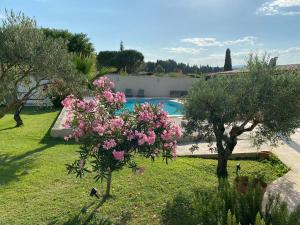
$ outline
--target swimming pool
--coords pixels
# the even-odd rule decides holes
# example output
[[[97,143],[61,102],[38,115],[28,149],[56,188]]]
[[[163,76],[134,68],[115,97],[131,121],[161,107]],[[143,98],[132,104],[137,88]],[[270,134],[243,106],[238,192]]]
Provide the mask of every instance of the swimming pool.
[[[162,102],[164,111],[169,112],[167,113],[171,116],[182,116],[184,107],[182,106],[184,105],[173,100],[166,98],[127,98],[127,101],[125,105],[125,109],[133,112],[135,104],[141,104],[147,102],[150,104],[156,105]]]

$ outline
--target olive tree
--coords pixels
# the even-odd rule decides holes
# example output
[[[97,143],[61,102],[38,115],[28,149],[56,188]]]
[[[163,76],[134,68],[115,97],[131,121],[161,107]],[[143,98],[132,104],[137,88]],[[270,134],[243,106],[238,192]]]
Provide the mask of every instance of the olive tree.
[[[238,141],[238,136],[246,132],[252,132],[254,144],[258,146],[267,141],[275,145],[282,139],[288,138],[300,124],[300,77],[299,73],[291,71],[280,71],[268,63],[268,57],[265,56],[261,58],[250,55],[248,62],[248,72],[243,74],[216,77],[206,81],[202,80],[194,86],[187,97],[185,102],[187,123],[186,128],[187,133],[197,132],[200,137],[214,137],[218,155],[217,176],[222,177],[227,176],[227,160],[232,153]]]
[[[0,108],[0,119],[7,113],[12,111],[16,111],[15,119],[18,125],[22,125],[23,122],[18,114],[20,107],[32,96],[36,96],[42,94],[43,90],[47,89],[47,85],[51,85],[55,80],[67,80],[69,85],[74,84],[78,79],[74,72],[74,66],[65,44],[62,40],[48,37],[37,27],[35,20],[27,17],[22,13],[16,13],[12,12],[6,12],[6,19],[3,20],[0,29],[0,104],[3,104]],[[20,87],[22,87],[23,93],[20,94]]]

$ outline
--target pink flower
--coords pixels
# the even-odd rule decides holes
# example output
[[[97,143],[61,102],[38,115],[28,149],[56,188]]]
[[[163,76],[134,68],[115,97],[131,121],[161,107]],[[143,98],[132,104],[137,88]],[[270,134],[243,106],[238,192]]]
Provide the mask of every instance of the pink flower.
[[[85,102],[86,106],[84,107],[86,107],[86,111],[89,112],[93,112],[95,109],[97,105],[96,101],[92,99],[93,100],[86,100]]]
[[[161,135],[161,138],[165,141],[166,141],[170,140],[172,136],[171,133],[166,130],[165,129]]]
[[[93,82],[93,85],[101,89],[105,90],[109,90],[115,87],[114,83],[113,82],[109,80],[110,79],[106,77],[102,77],[98,79]]]
[[[126,134],[127,136],[127,140],[131,141],[132,140],[136,137],[135,136],[133,132],[131,131],[130,131]]]
[[[138,121],[143,121],[145,122],[152,121],[154,117],[154,114],[152,112],[145,109],[144,111],[140,111],[139,110],[138,115],[137,117]]]
[[[117,118],[115,119],[111,119],[110,121],[110,125],[112,129],[121,129],[124,124],[124,120],[121,118]]]
[[[85,102],[84,101],[80,101],[78,102],[77,102],[76,106],[80,109],[85,110],[86,106],[85,108]]]
[[[149,131],[148,134],[148,143],[149,145],[153,145],[155,142],[156,136],[154,131]]]
[[[142,145],[146,143],[147,141],[148,143],[148,139],[147,135],[141,132],[135,131],[135,134],[138,139],[138,145]]]
[[[66,97],[61,103],[66,109],[71,109],[73,105],[74,101],[74,95],[70,95]]]
[[[85,130],[86,126],[84,121],[80,120],[79,123],[79,127],[81,130]]]
[[[174,124],[172,128],[172,131],[176,138],[180,138],[182,136],[182,132],[180,127]]]
[[[116,143],[114,139],[111,139],[107,141],[104,141],[103,148],[107,150],[108,150],[115,147],[116,145]]]
[[[114,98],[112,92],[108,91],[104,91],[103,94],[103,95],[107,102],[108,102],[112,103],[114,100]]]
[[[124,93],[120,92],[117,92],[115,95],[115,102],[118,103],[125,103],[126,102],[126,98]]]
[[[97,124],[97,125],[93,127],[93,131],[98,133],[100,135],[98,136],[103,136],[104,133],[106,129],[106,127],[101,124]]]
[[[83,130],[79,128],[77,128],[74,132],[74,136],[76,141],[80,140],[78,139],[80,138],[85,134],[84,130]]]
[[[68,111],[66,116],[66,120],[64,121],[63,126],[65,128],[70,128],[73,118],[73,113],[70,111]]]
[[[124,151],[115,151],[115,149],[112,153],[115,159],[120,161],[124,160]]]

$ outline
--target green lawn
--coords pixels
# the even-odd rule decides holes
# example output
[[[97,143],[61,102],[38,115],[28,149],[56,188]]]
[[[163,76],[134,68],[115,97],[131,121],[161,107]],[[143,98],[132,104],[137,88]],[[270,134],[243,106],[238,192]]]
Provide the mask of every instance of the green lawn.
[[[144,174],[134,175],[128,168],[113,174],[112,189],[113,198],[101,205],[99,200],[90,197],[89,192],[92,187],[97,187],[100,192],[104,190],[104,184],[94,182],[91,175],[82,179],[76,178],[72,175],[68,175],[65,164],[73,161],[77,156],[78,145],[58,139],[51,138],[48,132],[59,111],[49,110],[26,109],[22,116],[24,120],[25,126],[18,128],[14,128],[14,122],[10,114],[0,120],[0,224],[78,224],[77,217],[81,215],[81,210],[84,206],[89,210],[82,217],[88,220],[87,216],[93,215],[92,221],[99,221],[99,218],[108,218],[115,222],[139,225],[148,224],[160,224],[160,214],[166,202],[179,192],[189,192],[195,188],[211,188],[217,184],[217,179],[215,175],[216,161],[193,158],[178,158],[167,165],[159,159],[153,163],[145,159],[137,158],[138,163],[146,168]],[[268,181],[276,179],[278,171],[269,163],[245,160],[241,162],[243,174],[251,174],[255,172],[262,172]],[[229,161],[230,180],[234,178],[234,172],[236,161]],[[97,207],[96,213],[90,214]]]

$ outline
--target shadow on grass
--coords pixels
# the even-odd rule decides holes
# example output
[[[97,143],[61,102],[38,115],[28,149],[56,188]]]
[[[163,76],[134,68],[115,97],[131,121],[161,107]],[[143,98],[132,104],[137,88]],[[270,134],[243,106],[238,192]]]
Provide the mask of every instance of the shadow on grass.
[[[2,129],[0,129],[0,131],[10,130],[18,127],[16,126],[11,126],[13,127],[9,127]]]
[[[33,166],[33,162],[36,156],[40,153],[59,144],[72,145],[76,142],[70,141],[66,142],[65,140],[51,137],[50,132],[59,114],[58,114],[52,123],[48,130],[44,136],[38,143],[44,145],[32,150],[27,151],[22,154],[18,155],[0,154],[0,185],[4,185],[12,181],[17,180],[21,176],[29,174]],[[5,128],[8,129],[13,129],[11,128]]]
[[[105,218],[102,218],[99,213],[99,210],[104,203],[109,199],[103,197],[100,201],[96,201],[98,200],[92,202],[88,205],[86,205],[81,209],[79,213],[73,216],[66,221],[64,222],[56,220],[52,221],[46,225],[64,224],[62,225],[82,225],[80,224],[89,225],[126,225],[128,220],[124,221],[121,221],[121,223],[114,223],[110,220]]]

